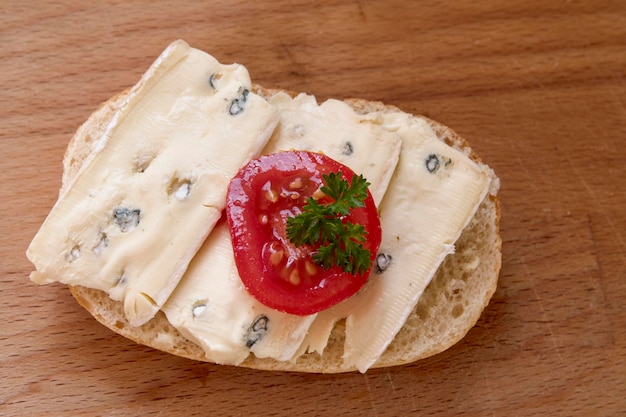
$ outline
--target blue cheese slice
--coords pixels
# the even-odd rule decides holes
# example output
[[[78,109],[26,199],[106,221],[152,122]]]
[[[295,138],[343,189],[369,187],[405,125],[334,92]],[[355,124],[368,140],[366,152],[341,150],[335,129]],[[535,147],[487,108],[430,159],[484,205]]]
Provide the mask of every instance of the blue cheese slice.
[[[163,308],[169,322],[177,328],[183,335],[203,348],[207,359],[224,364],[240,364],[252,351],[258,358],[271,358],[283,361],[289,360],[296,355],[316,315],[301,317],[276,311],[263,305],[247,293],[237,273],[228,226],[224,221],[218,225],[203,245],[176,289]],[[306,150],[323,153],[364,175],[372,184],[374,200],[379,204],[399,158],[401,140],[398,134],[383,127],[382,121],[358,115],[345,103],[333,99],[318,105],[313,96],[302,94],[293,99],[282,92],[267,99],[279,110],[280,122],[263,152],[267,154],[290,149]]]
[[[204,350],[206,358],[218,364],[239,364],[248,357],[251,351],[262,357],[270,357],[267,351],[275,352],[275,359],[288,360],[294,355],[314,317],[297,317],[270,309],[257,302],[245,289],[239,277],[235,263],[228,225],[223,220],[214,229],[190,264],[188,269],[178,286],[162,309],[170,323],[176,327],[183,336],[195,343]]]
[[[370,183],[369,189],[377,205],[382,199],[398,161],[401,145],[401,141],[398,135],[383,127],[383,118],[359,115],[344,102],[332,98],[318,105],[314,96],[302,93],[293,98],[284,93],[278,93],[267,100],[280,111],[281,120],[263,152],[267,154],[290,149],[322,153],[362,174]]]
[[[344,365],[348,368],[356,367],[363,373],[376,362],[401,328],[445,257],[454,252],[454,244],[488,192],[490,184],[488,173],[462,153],[448,146],[438,139],[426,121],[403,113],[382,114],[386,128],[402,136],[402,151],[396,171],[380,207],[383,236],[377,260],[378,273],[374,273],[360,293],[348,300],[318,314],[298,354],[308,351],[323,352],[332,329],[338,320],[345,318]]]
[[[123,302],[125,314],[132,326],[141,325],[153,317],[175,288],[191,259],[221,216],[228,183],[237,170],[262,150],[278,122],[276,110],[262,98],[250,92],[251,83],[247,70],[241,65],[222,65],[214,58],[177,40],[167,48],[131,90],[97,144],[93,156],[86,161],[72,184],[60,197],[27,250],[27,255],[37,269],[30,276],[35,283],[43,284],[57,281],[106,291],[112,298]]]

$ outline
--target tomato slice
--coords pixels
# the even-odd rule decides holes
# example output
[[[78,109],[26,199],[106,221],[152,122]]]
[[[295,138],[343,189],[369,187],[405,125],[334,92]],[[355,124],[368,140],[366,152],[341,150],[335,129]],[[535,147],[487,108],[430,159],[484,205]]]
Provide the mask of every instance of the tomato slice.
[[[308,198],[312,196],[316,199],[323,184],[323,175],[340,172],[345,180],[351,181],[355,173],[344,165],[322,154],[302,151],[287,151],[264,156],[253,160],[239,171],[229,185],[226,210],[238,273],[247,291],[263,304],[274,309],[296,315],[309,315],[328,308],[356,293],[368,279],[371,269],[362,274],[345,273],[341,267],[322,268],[311,259],[316,247],[309,245],[295,246],[286,236],[287,219],[300,213]],[[372,266],[381,240],[381,230],[379,216],[373,199],[369,191],[364,206],[355,209],[343,220],[364,225],[367,235],[363,246],[370,251]]]

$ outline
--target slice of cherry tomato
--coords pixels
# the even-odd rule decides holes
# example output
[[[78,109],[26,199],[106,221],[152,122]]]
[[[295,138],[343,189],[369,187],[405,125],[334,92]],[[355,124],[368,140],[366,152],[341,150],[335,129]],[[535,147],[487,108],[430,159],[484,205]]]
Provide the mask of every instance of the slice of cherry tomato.
[[[323,182],[322,175],[340,171],[344,179],[351,181],[355,173],[344,165],[322,154],[302,151],[287,151],[264,156],[253,160],[239,171],[229,185],[226,210],[238,273],[246,289],[261,303],[274,309],[296,315],[309,315],[328,308],[356,293],[367,281],[371,268],[363,274],[346,273],[339,267],[323,268],[311,259],[316,247],[308,245],[296,247],[286,236],[286,224],[289,217],[299,214],[309,197],[318,198]],[[367,232],[366,241],[363,246],[370,251],[372,266],[381,240],[381,231],[378,212],[369,190],[364,207],[355,209],[343,220],[364,225]]]

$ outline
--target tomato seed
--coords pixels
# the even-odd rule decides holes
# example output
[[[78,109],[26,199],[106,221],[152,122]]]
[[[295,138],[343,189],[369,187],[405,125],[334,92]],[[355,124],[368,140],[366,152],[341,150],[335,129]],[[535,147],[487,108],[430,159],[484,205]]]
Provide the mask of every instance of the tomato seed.
[[[272,189],[271,188],[266,191],[266,197],[270,202],[274,203],[278,201],[278,193]]]
[[[298,270],[293,270],[290,275],[289,277],[289,281],[294,285],[298,285],[301,282],[300,277]]]
[[[284,251],[280,250],[271,253],[269,259],[271,264],[275,266],[279,265],[282,260],[284,256]]]
[[[306,261],[305,264],[305,268],[307,273],[311,276],[315,275],[317,272],[317,268],[314,264],[309,261]]]
[[[312,195],[312,198],[316,200],[318,200],[326,196],[326,195],[321,189],[317,189]]]
[[[301,189],[303,187],[303,183],[302,178],[300,178],[298,177],[289,184],[289,187],[293,190],[297,189]]]

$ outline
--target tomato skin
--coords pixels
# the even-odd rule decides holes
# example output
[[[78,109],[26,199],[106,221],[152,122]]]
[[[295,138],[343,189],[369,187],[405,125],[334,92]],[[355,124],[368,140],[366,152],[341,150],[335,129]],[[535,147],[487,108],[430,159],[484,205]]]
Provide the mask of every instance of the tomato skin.
[[[286,238],[286,224],[288,217],[297,215],[310,197],[323,185],[322,175],[340,171],[344,179],[351,181],[355,173],[347,167],[324,155],[305,151],[287,151],[264,156],[252,161],[240,170],[229,185],[226,210],[238,273],[247,291],[263,304],[277,310],[296,315],[308,315],[324,310],[356,293],[367,281],[371,268],[363,274],[350,274],[337,267],[324,269],[312,261],[311,255],[317,248],[306,245],[296,247]],[[367,240],[363,246],[370,251],[373,266],[381,239],[380,223],[376,207],[371,195],[368,190],[365,207],[354,209],[345,221],[363,224],[367,231]],[[323,196],[319,201],[324,202]]]

